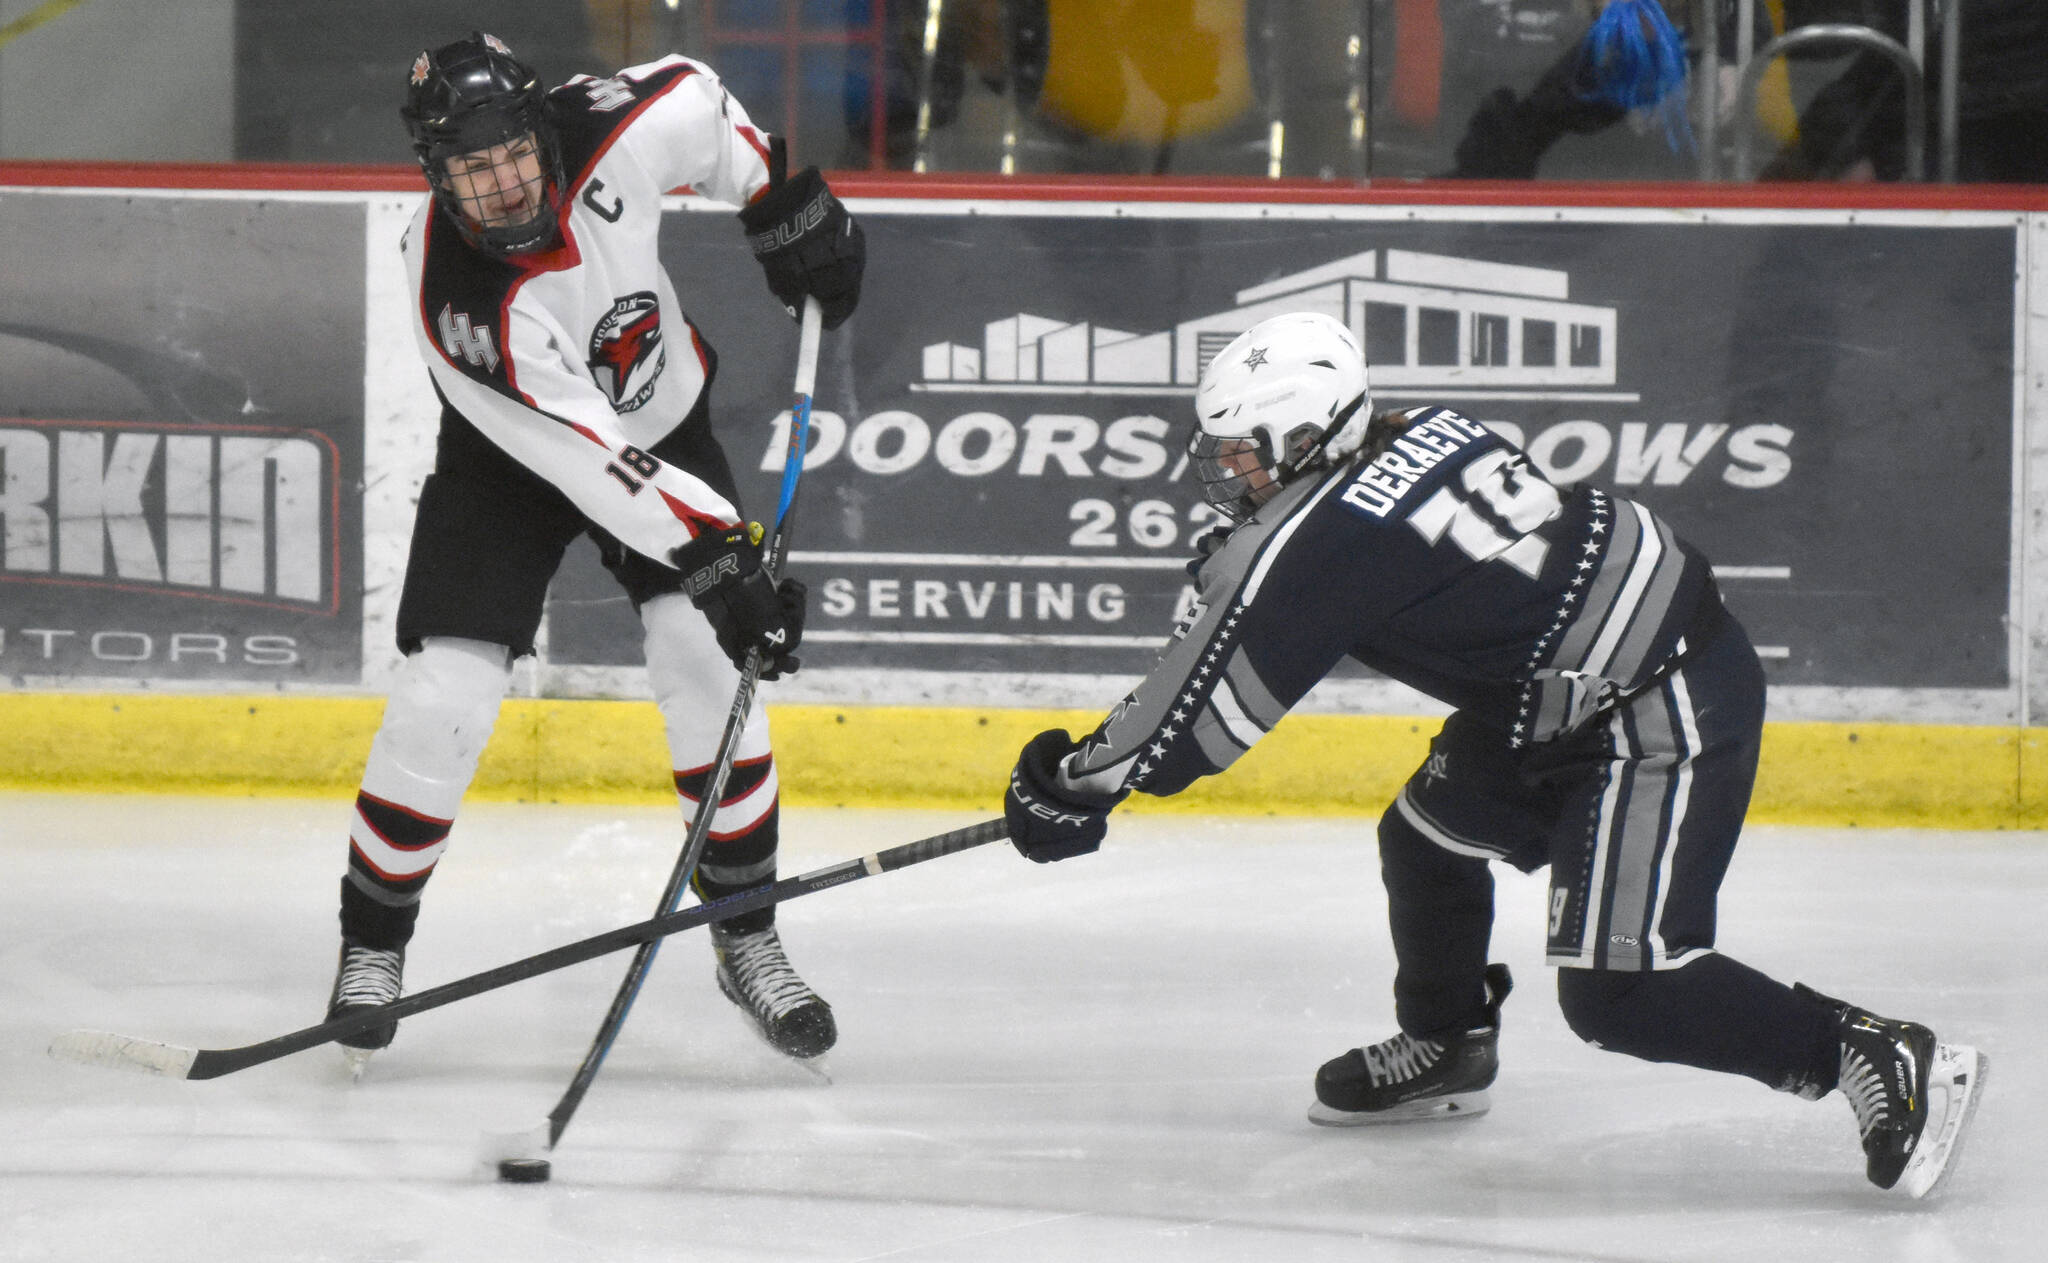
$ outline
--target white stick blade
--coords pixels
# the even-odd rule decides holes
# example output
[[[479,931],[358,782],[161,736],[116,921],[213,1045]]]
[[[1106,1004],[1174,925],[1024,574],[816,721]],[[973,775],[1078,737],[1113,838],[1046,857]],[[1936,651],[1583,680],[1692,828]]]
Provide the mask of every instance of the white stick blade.
[[[75,1030],[60,1034],[49,1046],[49,1055],[58,1060],[178,1078],[186,1078],[199,1050],[97,1031]]]

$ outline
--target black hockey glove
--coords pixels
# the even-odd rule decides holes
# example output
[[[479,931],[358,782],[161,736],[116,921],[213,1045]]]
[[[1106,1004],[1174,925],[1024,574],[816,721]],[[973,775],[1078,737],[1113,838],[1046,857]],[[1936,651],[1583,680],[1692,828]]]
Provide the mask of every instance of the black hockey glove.
[[[1060,786],[1059,765],[1077,746],[1063,729],[1050,729],[1041,733],[1025,746],[1012,772],[1003,808],[1011,842],[1020,854],[1034,862],[1045,863],[1089,853],[1098,849],[1107,831],[1107,816],[1129,791],[1108,796]]]
[[[684,591],[712,625],[720,649],[742,670],[748,648],[761,650],[760,680],[774,680],[796,672],[800,661],[793,655],[801,640],[807,595],[804,585],[792,578],[773,582],[761,564],[761,526],[747,522],[725,531],[705,531],[671,553],[670,562],[684,574]]]
[[[799,313],[807,295],[820,302],[823,328],[834,329],[852,313],[858,301],[864,265],[864,237],[861,229],[826,185],[817,168],[811,166],[786,181],[774,182],[765,196],[739,211],[752,251],[765,270],[768,288],[794,319]]]
[[[1219,525],[1202,534],[1195,539],[1196,556],[1186,563],[1185,570],[1190,578],[1197,578],[1201,569],[1208,559],[1223,548],[1228,541],[1234,527]]]

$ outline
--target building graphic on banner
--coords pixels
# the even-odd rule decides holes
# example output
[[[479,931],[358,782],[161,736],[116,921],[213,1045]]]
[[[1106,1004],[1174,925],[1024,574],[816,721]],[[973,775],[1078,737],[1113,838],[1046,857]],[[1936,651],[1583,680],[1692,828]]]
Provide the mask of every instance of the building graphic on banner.
[[[1074,495],[1032,493],[1030,503],[1065,511],[1030,530],[1035,548],[865,549],[804,555],[848,570],[821,581],[819,642],[1008,646],[1045,665],[1047,649],[1152,649],[1161,638],[1141,630],[1162,605],[1180,618],[1192,594],[1177,574],[1193,541],[1214,523],[1214,511],[1150,480],[1179,483],[1184,464],[1168,438],[1177,425],[1155,414],[1160,399],[1190,397],[1209,361],[1245,330],[1275,315],[1313,310],[1343,322],[1365,346],[1376,401],[1457,404],[1525,448],[1560,483],[1602,475],[1619,486],[1680,486],[1718,450],[1724,454],[1719,480],[1736,487],[1766,487],[1785,477],[1790,432],[1779,425],[1634,419],[1626,411],[1643,397],[1620,384],[1618,305],[1573,301],[1568,271],[1384,247],[1354,253],[1233,291],[1231,306],[1149,332],[1050,318],[1026,311],[984,323],[977,345],[953,339],[923,345],[913,395],[1015,398],[1027,415],[1014,419],[992,401],[944,421],[904,409],[871,413],[844,435],[843,449],[866,474],[891,478],[929,458],[958,478],[979,480],[1002,468],[1046,493],[1063,484],[1048,475],[1121,479],[1118,491],[1074,483]],[[1527,413],[1559,404],[1621,405],[1625,413],[1610,421]],[[1723,579],[1789,580],[1786,566],[1723,565]],[[813,457],[821,465],[842,449],[836,434]],[[1080,601],[1084,589],[1105,599],[1093,605]],[[1766,657],[1784,657],[1783,646],[1765,646]]]
[[[1415,392],[1444,397],[1496,396],[1505,393],[1612,390],[1617,380],[1617,309],[1569,300],[1569,275],[1563,271],[1394,249],[1362,252],[1236,292],[1232,309],[1179,322],[1171,330],[1140,333],[1020,313],[985,325],[980,347],[944,341],[923,348],[923,381],[912,389],[1001,393],[1191,393],[1210,359],[1245,329],[1270,316],[1303,310],[1324,313],[1344,322],[1366,347],[1376,394],[1391,398]]]

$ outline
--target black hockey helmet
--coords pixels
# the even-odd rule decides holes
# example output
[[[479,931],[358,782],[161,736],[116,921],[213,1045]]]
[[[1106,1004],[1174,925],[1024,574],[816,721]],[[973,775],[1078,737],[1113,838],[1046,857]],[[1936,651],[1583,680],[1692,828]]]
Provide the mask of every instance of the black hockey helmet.
[[[553,233],[556,207],[562,182],[559,149],[546,117],[546,90],[537,74],[495,36],[478,31],[467,38],[419,53],[412,64],[406,98],[400,113],[407,126],[418,161],[435,194],[471,243],[494,254],[511,254],[545,245]],[[544,188],[530,211],[514,220],[481,218],[472,207],[465,207],[447,172],[447,159],[517,142],[530,136],[539,164]]]

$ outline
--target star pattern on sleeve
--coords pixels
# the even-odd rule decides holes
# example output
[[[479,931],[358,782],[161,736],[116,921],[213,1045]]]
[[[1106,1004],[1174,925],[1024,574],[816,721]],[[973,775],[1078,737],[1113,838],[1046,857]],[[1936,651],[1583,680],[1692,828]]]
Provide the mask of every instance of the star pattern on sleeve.
[[[1219,674],[1216,664],[1234,645],[1236,628],[1246,608],[1241,602],[1232,607],[1215,632],[1195,669],[1182,682],[1182,687],[1166,720],[1144,747],[1127,783],[1128,788],[1135,791],[1143,788],[1150,775],[1166,757],[1179,738],[1185,735],[1191,716],[1198,717],[1213,686],[1212,678]]]

